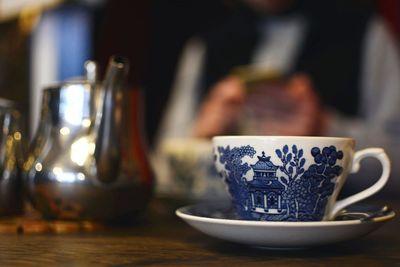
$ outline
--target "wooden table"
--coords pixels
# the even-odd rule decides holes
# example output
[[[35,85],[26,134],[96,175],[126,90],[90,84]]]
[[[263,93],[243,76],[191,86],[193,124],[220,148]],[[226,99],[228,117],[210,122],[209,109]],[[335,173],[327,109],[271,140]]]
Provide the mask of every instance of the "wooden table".
[[[261,250],[221,241],[207,236],[191,228],[173,214],[176,207],[180,207],[183,202],[160,199],[155,199],[151,204],[145,220],[133,226],[87,233],[37,234],[2,234],[0,238],[0,266],[44,266],[48,265],[99,266],[117,265],[130,266],[248,266],[395,266],[400,266],[400,229],[399,216],[385,225],[377,231],[361,239],[335,245],[304,250],[284,251]],[[400,215],[400,201],[386,200],[375,200],[371,202],[389,204]]]

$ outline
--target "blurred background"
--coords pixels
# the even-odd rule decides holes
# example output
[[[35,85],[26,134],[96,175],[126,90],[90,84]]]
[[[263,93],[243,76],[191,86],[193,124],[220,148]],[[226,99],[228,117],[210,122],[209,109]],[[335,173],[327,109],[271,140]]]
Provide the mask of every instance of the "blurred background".
[[[89,59],[97,60],[104,69],[111,54],[122,54],[130,59],[131,67],[129,80],[131,87],[144,87],[147,105],[146,126],[148,140],[152,141],[168,96],[178,57],[185,41],[191,36],[213,26],[230,13],[230,7],[221,1],[120,1],[90,0],[84,1],[30,0],[1,0],[0,6],[0,96],[17,102],[28,116],[30,136],[35,132],[41,99],[41,90],[51,83],[84,74],[83,63]]]
[[[125,55],[130,61],[129,88],[143,88],[144,134],[151,150],[155,147],[157,135],[173,90],[173,85],[182,51],[189,40],[194,36],[206,36],[223,25],[243,8],[245,1],[233,0],[156,0],[139,1],[117,0],[92,0],[70,1],[48,0],[0,0],[0,97],[10,99],[18,103],[25,117],[26,130],[32,138],[37,126],[41,101],[41,90],[51,83],[84,74],[83,64],[87,59],[92,59],[100,63],[100,78],[109,58],[113,54]],[[399,49],[400,35],[400,2],[395,0],[357,0],[320,2],[311,0],[303,0],[292,6],[294,10],[300,5],[311,11],[318,19],[331,18],[331,24],[338,25],[344,31],[359,19],[379,14]],[[332,70],[343,68],[342,64],[335,61],[328,67]],[[399,130],[398,119],[393,122],[395,130]],[[350,36],[359,36],[360,32],[350,32]],[[281,13],[291,12],[291,8]],[[344,19],[337,14],[344,14]]]
[[[76,76],[83,75],[83,63],[88,59],[94,59],[104,67],[111,54],[124,54],[132,61],[129,81],[132,87],[143,86],[146,102],[146,133],[148,140],[152,144],[170,93],[178,60],[184,45],[191,36],[207,33],[222,23],[240,8],[239,1],[206,0],[202,1],[190,0],[165,0],[135,1],[117,0],[111,1],[99,0],[66,1],[48,0],[0,0],[0,97],[12,99],[19,103],[28,116],[30,135],[34,132],[38,118],[38,111],[43,87],[53,82]],[[310,5],[324,13],[329,12],[329,8],[341,8],[345,10],[355,10],[360,13],[368,13],[377,12],[383,17],[389,28],[398,41],[400,34],[400,2],[393,0],[367,0],[361,1],[333,1],[322,6],[314,1],[309,1]]]

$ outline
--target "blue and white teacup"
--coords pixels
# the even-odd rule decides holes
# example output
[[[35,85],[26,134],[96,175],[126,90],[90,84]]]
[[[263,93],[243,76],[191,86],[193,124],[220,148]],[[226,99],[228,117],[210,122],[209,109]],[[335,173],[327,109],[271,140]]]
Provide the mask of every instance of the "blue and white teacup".
[[[369,148],[355,152],[355,142],[352,138],[329,137],[264,136],[217,136],[213,138],[214,162],[217,170],[225,181],[240,219],[268,221],[319,221],[332,220],[338,212],[347,206],[366,198],[378,192],[387,182],[390,172],[390,161],[382,148]],[[348,175],[359,170],[361,160],[367,157],[375,157],[381,162],[383,169],[381,177],[375,184],[363,191],[341,200],[336,199]]]

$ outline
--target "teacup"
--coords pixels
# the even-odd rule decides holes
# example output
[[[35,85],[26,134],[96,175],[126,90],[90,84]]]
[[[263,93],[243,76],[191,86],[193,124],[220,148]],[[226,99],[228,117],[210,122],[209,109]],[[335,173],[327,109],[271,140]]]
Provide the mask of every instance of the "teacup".
[[[373,195],[383,187],[389,178],[390,170],[390,161],[382,148],[369,148],[355,152],[355,142],[352,138],[330,137],[265,136],[217,136],[213,138],[214,160],[217,171],[225,180],[235,208],[240,218],[248,220],[275,221],[321,221],[332,220],[338,212],[347,206]],[[363,191],[341,200],[336,199],[348,175],[359,170],[361,160],[367,157],[373,157],[379,160],[383,168],[381,177],[375,184]]]

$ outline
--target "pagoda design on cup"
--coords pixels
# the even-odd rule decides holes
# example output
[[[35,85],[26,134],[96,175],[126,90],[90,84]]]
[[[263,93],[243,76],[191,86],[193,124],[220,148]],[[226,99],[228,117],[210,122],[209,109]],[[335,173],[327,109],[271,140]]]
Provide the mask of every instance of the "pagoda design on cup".
[[[341,175],[343,170],[342,161],[344,154],[333,145],[321,147],[311,147],[306,150],[294,144],[290,145],[285,144],[280,148],[269,148],[268,156],[263,149],[257,153],[256,148],[250,145],[236,146],[217,146],[215,160],[219,166],[219,172],[226,182],[237,212],[241,218],[255,220],[278,221],[321,221],[325,215],[326,204],[334,191],[337,177]]]
[[[332,221],[346,207],[378,192],[386,183],[390,174],[390,162],[387,155],[382,148],[369,148],[359,151],[355,151],[355,142],[352,138],[342,137],[282,136],[215,136],[212,140],[213,144],[214,164],[219,176],[223,179],[230,196],[235,219],[259,221],[291,222],[312,221]],[[359,171],[361,161],[368,157],[376,158],[382,164],[382,175],[372,186],[344,199],[336,200],[349,174]]]
[[[273,164],[270,159],[270,156],[266,157],[264,152],[262,152],[262,156],[258,156],[258,160],[255,165],[251,165],[254,172],[253,180],[247,182],[249,190],[250,200],[249,202],[252,210],[259,213],[272,214],[279,214],[286,213],[286,209],[282,202],[282,194],[285,190],[285,186],[279,180],[276,174],[279,167]]]

